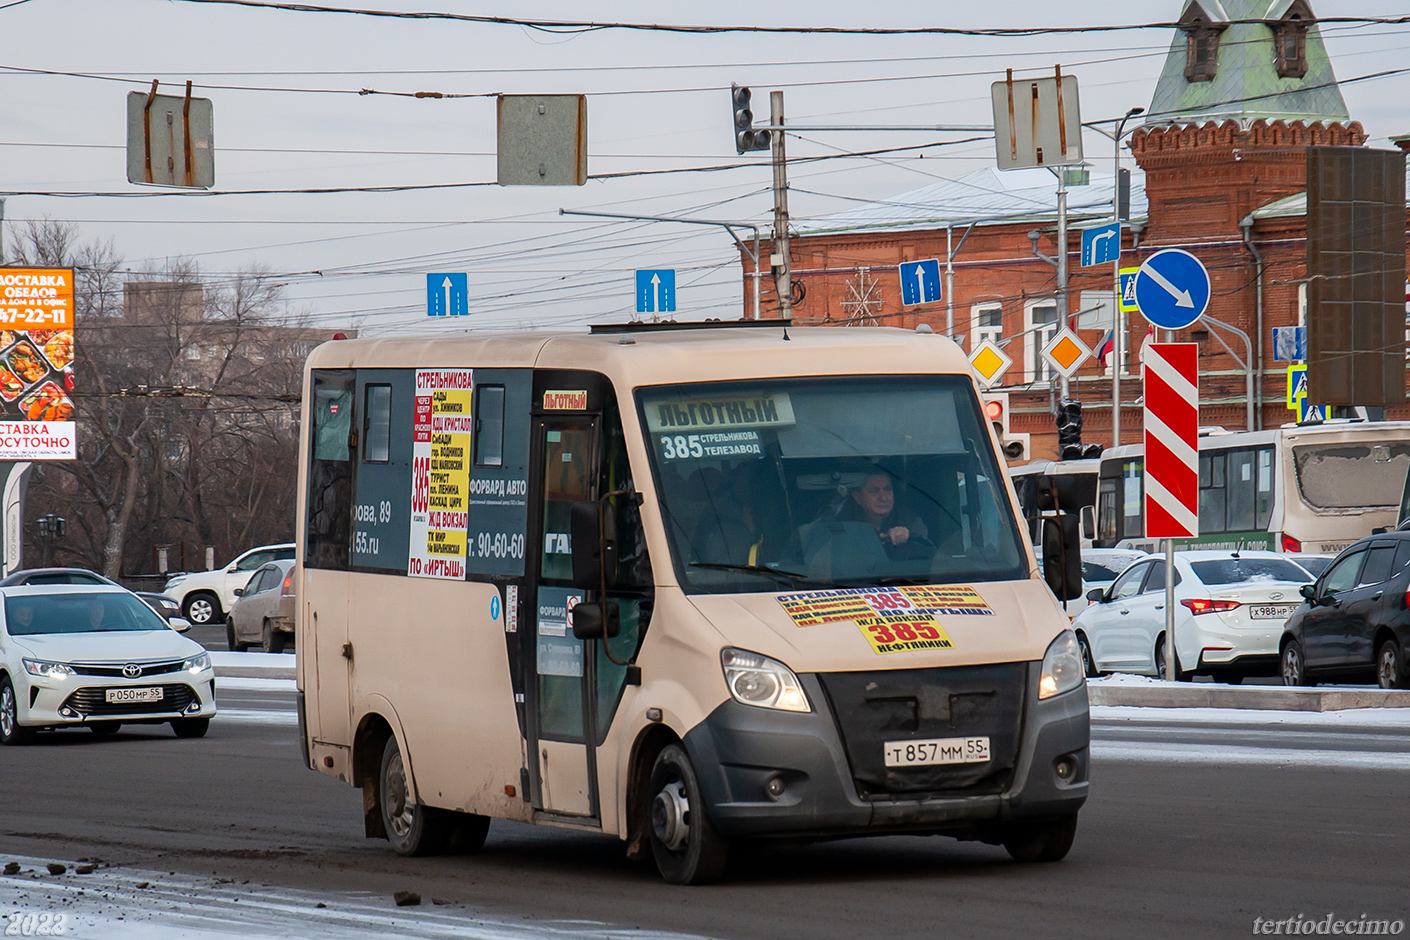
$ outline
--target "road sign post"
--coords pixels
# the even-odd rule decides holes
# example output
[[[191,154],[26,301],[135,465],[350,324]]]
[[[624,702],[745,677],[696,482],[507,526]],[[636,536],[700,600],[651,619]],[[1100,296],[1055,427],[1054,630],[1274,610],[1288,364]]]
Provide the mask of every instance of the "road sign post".
[[[671,313],[676,311],[676,286],[674,269],[642,269],[635,272],[636,313]]]
[[[1177,680],[1179,673],[1175,639],[1174,582],[1174,539],[1199,536],[1198,494],[1198,433],[1199,419],[1198,366],[1199,346],[1195,343],[1151,343],[1144,345],[1144,433],[1145,449],[1144,472],[1145,537],[1165,539],[1166,569],[1165,600],[1167,679]]]

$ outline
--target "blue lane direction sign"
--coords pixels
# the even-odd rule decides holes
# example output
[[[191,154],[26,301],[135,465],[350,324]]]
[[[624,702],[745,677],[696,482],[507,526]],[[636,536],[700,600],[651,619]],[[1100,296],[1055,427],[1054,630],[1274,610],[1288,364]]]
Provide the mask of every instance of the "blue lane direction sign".
[[[428,317],[468,316],[468,281],[466,273],[434,273],[427,275],[427,313]]]
[[[1113,223],[1083,230],[1081,246],[1081,266],[1085,267],[1112,263],[1120,258],[1120,228],[1119,223]]]
[[[1154,253],[1141,264],[1135,283],[1135,297],[1141,313],[1154,325],[1166,329],[1182,329],[1194,323],[1206,310],[1210,299],[1211,287],[1208,271],[1194,255],[1179,248],[1167,248]]]
[[[675,271],[671,269],[644,269],[635,271],[636,299],[636,313],[667,313],[676,311]]]
[[[937,258],[901,263],[899,269],[902,300],[903,305],[910,306],[926,303],[939,302],[942,298],[942,287],[940,263]]]

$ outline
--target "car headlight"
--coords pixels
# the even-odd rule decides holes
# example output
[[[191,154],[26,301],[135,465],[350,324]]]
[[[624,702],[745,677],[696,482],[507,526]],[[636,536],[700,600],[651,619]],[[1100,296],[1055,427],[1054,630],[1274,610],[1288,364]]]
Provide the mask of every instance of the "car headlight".
[[[207,669],[211,668],[211,660],[208,653],[203,652],[184,661],[183,666],[184,670],[192,674],[197,674]]]
[[[180,584],[186,580],[186,576],[177,576],[168,580],[163,588],[163,592],[170,590],[171,588]]]
[[[745,705],[799,712],[811,712],[811,707],[796,675],[782,663],[759,654],[727,647],[721,653],[721,660],[728,689],[735,700]]]
[[[1038,696],[1040,701],[1077,688],[1084,683],[1084,671],[1080,647],[1073,631],[1065,630],[1050,643],[1043,659],[1040,675]]]
[[[75,672],[69,665],[62,663],[23,659],[23,665],[28,673],[37,677],[52,679],[61,679],[74,676]]]

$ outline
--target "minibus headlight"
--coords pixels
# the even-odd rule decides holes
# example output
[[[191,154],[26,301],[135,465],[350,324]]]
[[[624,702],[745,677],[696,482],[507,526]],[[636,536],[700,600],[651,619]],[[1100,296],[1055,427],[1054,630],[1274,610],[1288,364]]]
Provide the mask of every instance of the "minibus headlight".
[[[759,654],[727,647],[721,653],[721,660],[727,686],[733,699],[745,705],[799,712],[811,712],[811,707],[796,675],[782,663]]]
[[[1043,660],[1040,675],[1038,696],[1040,701],[1077,688],[1084,683],[1084,671],[1080,647],[1073,631],[1065,630],[1050,643]]]

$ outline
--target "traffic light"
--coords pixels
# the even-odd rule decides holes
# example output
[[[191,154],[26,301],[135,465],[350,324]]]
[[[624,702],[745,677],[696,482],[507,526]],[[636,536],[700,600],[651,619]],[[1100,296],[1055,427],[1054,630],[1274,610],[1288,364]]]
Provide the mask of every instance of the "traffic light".
[[[1083,420],[1081,403],[1074,400],[1064,399],[1059,402],[1056,421],[1058,436],[1058,449],[1061,460],[1080,459],[1082,455],[1081,443]]]
[[[1007,393],[998,393],[983,396],[983,408],[986,419],[990,421],[999,440],[1005,458],[1011,461],[1024,459],[1028,454],[1028,434],[1011,434],[1009,420],[1009,402]]]
[[[732,84],[733,116],[737,153],[742,154],[749,151],[769,150],[771,143],[771,132],[767,130],[753,130],[753,113],[750,107],[751,93],[749,87]]]

